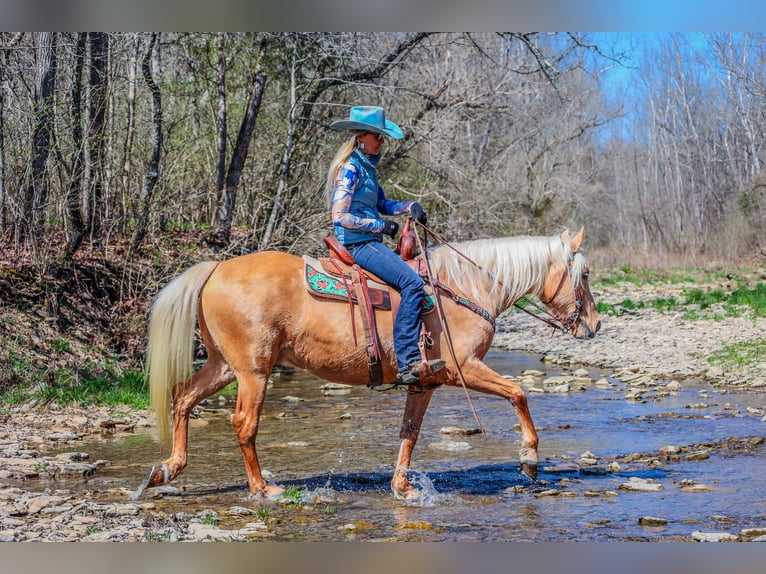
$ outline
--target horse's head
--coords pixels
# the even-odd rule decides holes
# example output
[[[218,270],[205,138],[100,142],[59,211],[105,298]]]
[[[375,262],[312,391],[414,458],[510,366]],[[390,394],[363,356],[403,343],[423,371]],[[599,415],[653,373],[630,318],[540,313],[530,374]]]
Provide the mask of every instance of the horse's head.
[[[601,324],[598,312],[589,287],[588,279],[589,271],[581,248],[584,235],[584,227],[574,237],[570,237],[569,231],[565,231],[560,235],[565,255],[564,260],[552,259],[544,284],[540,299],[554,314],[565,330],[571,331],[575,338],[593,338],[600,329]]]

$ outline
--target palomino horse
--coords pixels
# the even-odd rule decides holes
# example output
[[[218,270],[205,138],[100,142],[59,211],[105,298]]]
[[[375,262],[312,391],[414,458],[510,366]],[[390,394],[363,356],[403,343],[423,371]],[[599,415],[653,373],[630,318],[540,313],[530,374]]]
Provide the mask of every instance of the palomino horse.
[[[265,483],[256,451],[256,438],[270,374],[275,364],[300,368],[326,380],[363,386],[369,381],[365,345],[355,346],[348,303],[318,298],[304,287],[304,262],[299,256],[266,250],[220,262],[202,262],[185,271],[158,293],[151,312],[148,345],[148,364],[152,405],[157,414],[161,440],[169,440],[170,400],[172,396],[173,443],[170,457],[154,468],[138,491],[169,482],[187,466],[188,419],[195,405],[237,379],[238,395],[232,421],[240,443],[251,493],[272,497],[280,494],[281,488]],[[400,436],[402,441],[391,485],[395,495],[401,499],[419,496],[406,477],[424,416],[434,391],[441,385],[458,386],[503,397],[515,407],[521,430],[520,460],[522,471],[535,479],[538,465],[538,439],[523,390],[482,363],[494,336],[494,319],[527,293],[537,296],[564,328],[580,339],[594,337],[601,325],[588,284],[588,271],[581,247],[584,229],[572,238],[567,230],[560,236],[487,239],[439,246],[428,251],[432,276],[454,292],[449,295],[437,290],[448,333],[444,332],[434,312],[423,318],[434,343],[429,355],[446,359],[447,365],[417,391],[407,393]],[[385,382],[395,381],[396,363],[393,349],[391,312],[376,310]],[[205,365],[192,375],[193,337],[197,323],[208,355]],[[399,297],[392,289],[392,299]]]

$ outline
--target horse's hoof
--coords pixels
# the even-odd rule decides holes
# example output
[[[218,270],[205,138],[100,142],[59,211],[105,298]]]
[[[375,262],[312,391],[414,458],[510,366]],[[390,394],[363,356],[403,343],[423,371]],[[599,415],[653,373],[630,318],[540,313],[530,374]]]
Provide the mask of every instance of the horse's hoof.
[[[538,463],[522,462],[520,469],[521,474],[530,480],[535,483],[537,482],[538,470]]]
[[[148,487],[153,486],[153,478],[157,470],[157,466],[153,466],[150,471],[147,477],[136,490],[129,495],[129,500],[137,500],[141,498],[144,492]]]
[[[268,484],[252,493],[251,497],[264,500],[272,501],[277,500],[282,497],[285,489],[281,487],[274,485],[270,485]]]

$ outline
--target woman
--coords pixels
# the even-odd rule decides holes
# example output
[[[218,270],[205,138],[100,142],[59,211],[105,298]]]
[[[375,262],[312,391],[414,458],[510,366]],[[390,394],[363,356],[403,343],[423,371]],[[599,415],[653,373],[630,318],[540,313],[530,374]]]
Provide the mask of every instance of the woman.
[[[421,312],[425,295],[422,279],[395,253],[382,242],[382,233],[394,238],[400,226],[394,221],[381,219],[380,214],[391,215],[406,214],[424,224],[428,221],[426,214],[419,202],[388,200],[378,182],[376,168],[386,136],[401,140],[403,134],[399,126],[385,118],[384,110],[376,106],[358,106],[351,108],[348,119],[332,122],[331,129],[350,130],[350,135],[338,151],[329,168],[326,189],[331,202],[332,219],[336,236],[352,255],[358,264],[396,288],[402,297],[394,322],[393,336],[399,374],[397,383],[405,385],[417,385],[427,368],[433,373],[444,367],[444,360],[436,359],[423,363],[418,346],[421,321]]]

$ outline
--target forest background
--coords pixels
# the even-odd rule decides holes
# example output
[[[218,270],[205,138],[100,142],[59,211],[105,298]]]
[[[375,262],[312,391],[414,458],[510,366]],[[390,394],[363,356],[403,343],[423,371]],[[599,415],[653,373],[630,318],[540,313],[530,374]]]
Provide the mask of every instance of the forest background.
[[[328,164],[345,135],[328,129],[333,120],[345,118],[351,105],[381,104],[407,137],[388,141],[378,170],[388,197],[419,200],[429,213],[429,225],[448,241],[518,234],[548,235],[585,225],[590,266],[747,263],[761,265],[765,256],[766,184],[762,170],[766,124],[766,33],[649,34],[519,33],[1,33],[0,37],[0,301],[3,311],[35,309],[39,317],[62,332],[92,325],[79,339],[139,358],[146,311],[155,292],[173,276],[199,259],[226,258],[264,248],[316,254],[324,250],[322,239],[331,229],[324,186]],[[3,328],[12,333],[22,320],[5,318]],[[54,344],[39,336],[41,353]]]

